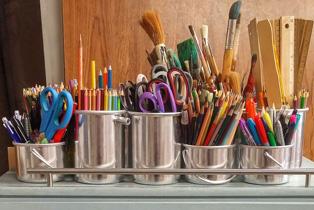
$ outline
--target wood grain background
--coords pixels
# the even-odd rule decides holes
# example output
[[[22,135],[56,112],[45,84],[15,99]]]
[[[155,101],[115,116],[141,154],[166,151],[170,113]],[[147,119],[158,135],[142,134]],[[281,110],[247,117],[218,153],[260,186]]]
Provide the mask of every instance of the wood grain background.
[[[72,78],[76,78],[79,33],[82,34],[84,49],[84,77],[88,82],[89,78],[90,61],[95,58],[97,70],[107,65],[113,65],[113,86],[128,79],[134,80],[139,72],[149,75],[150,69],[149,64],[146,58],[145,49],[152,50],[153,44],[139,24],[139,20],[146,9],[155,9],[160,13],[166,34],[166,45],[176,50],[176,44],[190,37],[187,25],[191,24],[197,29],[206,23],[209,27],[209,40],[214,52],[219,67],[223,66],[222,62],[228,13],[233,0],[162,0],[63,0],[64,41],[65,67],[65,77],[66,81]],[[293,15],[299,18],[314,19],[314,0],[243,0],[242,11],[242,23],[239,53],[238,71],[242,74],[249,69],[250,59],[250,52],[247,28],[249,21],[255,17],[259,19],[274,19],[286,15]],[[314,131],[313,127],[314,113],[313,108],[314,78],[313,71],[314,63],[313,34],[304,79],[304,87],[312,91],[309,100],[310,110],[307,116],[304,150],[306,156],[314,159]]]

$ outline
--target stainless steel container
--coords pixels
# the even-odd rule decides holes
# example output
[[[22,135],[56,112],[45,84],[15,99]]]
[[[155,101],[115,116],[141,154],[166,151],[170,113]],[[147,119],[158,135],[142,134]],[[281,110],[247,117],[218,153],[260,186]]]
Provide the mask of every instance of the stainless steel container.
[[[309,109],[307,108],[305,109],[298,109],[298,115],[299,113],[301,117],[295,134],[292,141],[293,145],[291,153],[291,168],[297,168],[301,167],[302,163],[303,154],[304,138],[304,130],[305,126],[306,114]],[[293,110],[289,110],[289,111],[291,114]]]
[[[132,156],[133,168],[164,168],[162,169],[180,168],[181,160],[181,144],[179,143],[180,135],[180,117],[181,113],[149,113],[129,112],[132,120]],[[135,182],[143,184],[160,185],[176,183],[179,177],[176,175],[134,175]]]
[[[211,146],[197,146],[184,144],[183,159],[185,163],[185,167],[191,169],[189,168],[196,169],[227,169],[238,168],[237,153],[237,145]],[[185,177],[189,182],[197,184],[223,184],[231,181],[236,175],[186,175]]]
[[[124,164],[124,136],[125,138],[124,126],[130,124],[130,119],[125,117],[124,118],[125,111],[78,111],[75,113],[79,115],[79,132],[78,149],[76,157],[76,168],[123,168]],[[121,176],[117,175],[91,174],[80,174],[76,176],[78,182],[93,184],[106,184],[115,183],[120,181]]]
[[[63,142],[61,143],[39,144],[31,144],[13,143],[15,147],[16,151],[16,155],[17,165],[16,171],[17,179],[24,182],[39,183],[47,183],[47,175],[43,174],[31,174],[27,173],[27,168],[45,168],[49,167],[54,168],[64,168],[64,147],[65,143]],[[53,174],[53,181],[59,181],[63,180],[64,175],[58,174]]]
[[[274,169],[272,168],[281,169],[287,169],[291,167],[291,154],[293,145],[280,146],[258,146],[240,145],[240,164],[241,168],[246,169]],[[289,181],[289,175],[244,175],[244,181],[249,183],[266,185],[275,184],[283,184]]]

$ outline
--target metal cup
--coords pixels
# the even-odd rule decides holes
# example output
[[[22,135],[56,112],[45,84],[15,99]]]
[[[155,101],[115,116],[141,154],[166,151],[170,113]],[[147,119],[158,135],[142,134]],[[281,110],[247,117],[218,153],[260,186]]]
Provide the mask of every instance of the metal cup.
[[[302,164],[303,153],[304,139],[304,130],[305,126],[306,114],[309,109],[307,108],[303,109],[297,109],[298,113],[299,115],[300,113],[300,120],[296,129],[296,132],[292,139],[292,143],[293,145],[291,153],[291,168],[300,168]],[[288,111],[291,113],[292,113],[293,110],[292,109]]]
[[[124,118],[125,111],[79,111],[75,112],[79,115],[79,132],[78,149],[76,157],[76,168],[123,168],[124,166],[124,126],[130,124],[130,119],[125,117]],[[91,174],[80,174],[76,176],[78,182],[93,184],[106,184],[115,183],[120,181],[121,176],[117,175]]]
[[[39,183],[43,183],[47,182],[47,174],[30,174],[26,172],[28,168],[34,169],[33,168],[39,169],[37,168],[48,168],[46,167],[55,168],[64,168],[64,147],[65,143],[63,142],[62,143],[36,144],[13,143],[15,147],[16,151],[16,155],[17,165],[16,171],[17,179],[24,182]],[[58,174],[53,174],[53,181],[59,181],[63,180],[64,175]]]
[[[167,169],[176,168],[180,168],[181,160],[181,144],[179,143],[180,135],[180,117],[181,113],[149,113],[129,112],[132,120],[132,156],[133,168],[139,169],[140,168]],[[179,177],[178,175],[134,175],[135,182],[143,184],[155,185],[159,185],[176,183]]]
[[[238,168],[237,153],[236,154],[237,149],[236,145],[212,146],[197,146],[184,144],[183,159],[185,163],[186,168],[197,169],[227,169]],[[187,175],[185,176],[188,181],[192,183],[199,184],[223,184],[229,182],[237,176],[233,175],[225,175]]]
[[[291,164],[291,154],[293,145],[280,146],[258,146],[240,145],[240,164],[241,168],[246,169],[286,169],[290,168]],[[249,183],[265,185],[276,184],[283,184],[289,181],[289,175],[264,175],[244,175],[244,181]]]

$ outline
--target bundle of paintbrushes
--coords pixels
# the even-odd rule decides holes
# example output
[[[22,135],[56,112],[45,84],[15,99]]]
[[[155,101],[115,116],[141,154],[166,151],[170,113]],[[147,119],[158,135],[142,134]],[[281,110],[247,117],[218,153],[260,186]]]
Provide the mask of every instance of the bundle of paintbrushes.
[[[187,26],[193,38],[185,40],[177,45],[178,56],[173,50],[166,47],[164,30],[158,13],[154,10],[146,11],[142,17],[141,24],[144,29],[154,43],[155,47],[152,53],[148,53],[148,59],[151,65],[162,64],[166,69],[177,68],[182,69],[186,74],[188,78],[199,84],[212,88],[212,83],[218,89],[227,91],[231,90],[240,95],[240,76],[235,70],[236,68],[237,54],[239,42],[240,26],[240,15],[241,1],[236,1],[231,7],[229,13],[229,17],[226,40],[223,70],[220,72],[217,66],[208,38],[208,26],[204,24],[201,28],[201,40],[199,40],[195,31],[192,25]],[[192,81],[189,81],[191,86]]]
[[[263,108],[261,112],[256,112],[255,105],[252,98],[248,98],[246,101],[246,119],[242,118],[240,121],[239,126],[241,133],[242,143],[249,145],[266,146],[282,146],[287,145],[294,144],[294,136],[300,122],[301,115],[298,113],[297,109],[294,109],[291,114],[291,110],[288,110],[286,106],[282,106],[279,111],[274,108],[276,107],[268,108],[267,111]]]
[[[18,110],[16,110],[13,117],[9,119],[5,117],[1,118],[4,126],[13,142],[18,143],[49,143],[54,142],[54,143],[62,141],[64,135],[65,135],[67,126],[76,107],[73,101],[71,94],[65,90],[63,83],[59,85],[55,84],[51,85],[51,84],[46,87],[36,85],[35,87],[23,89],[23,99],[25,112],[21,115]]]
[[[241,118],[243,109],[244,103],[242,103],[242,96],[235,94],[231,92],[225,92],[219,91],[214,94],[209,94],[204,103],[201,104],[199,113],[197,110],[191,113],[191,109],[187,106],[184,108],[182,118],[181,124],[183,125],[183,138],[187,140],[185,143],[193,145],[203,146],[222,145],[231,145],[233,142],[234,136],[236,132],[239,120]]]

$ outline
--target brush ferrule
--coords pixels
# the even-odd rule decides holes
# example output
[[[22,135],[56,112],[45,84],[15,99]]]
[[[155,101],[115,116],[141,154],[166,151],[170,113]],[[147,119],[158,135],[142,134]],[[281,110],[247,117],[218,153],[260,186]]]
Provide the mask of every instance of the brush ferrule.
[[[232,49],[233,47],[235,35],[236,28],[236,24],[237,20],[235,19],[229,19],[228,23],[226,39],[225,45],[225,49]]]

